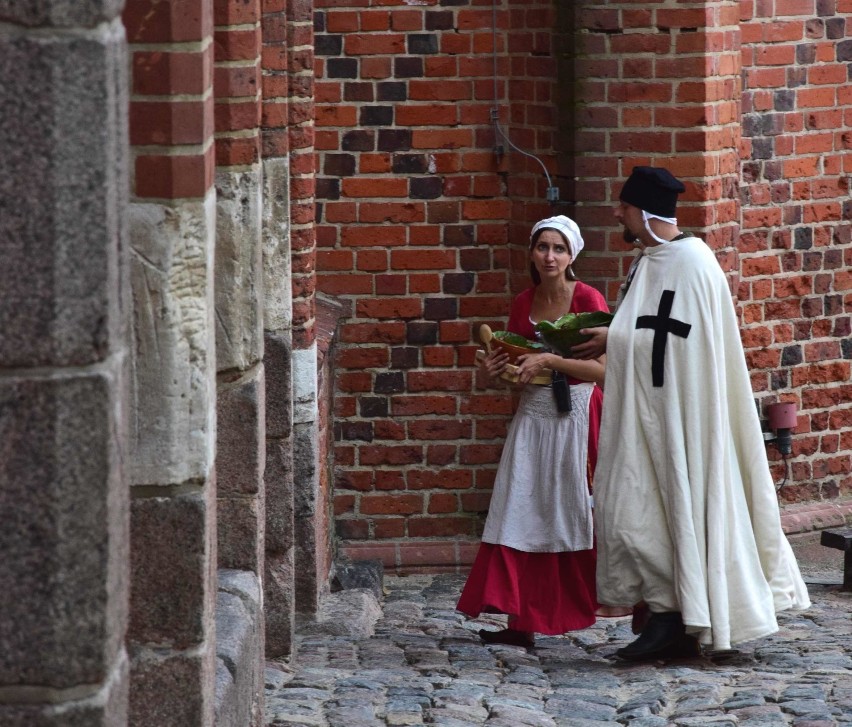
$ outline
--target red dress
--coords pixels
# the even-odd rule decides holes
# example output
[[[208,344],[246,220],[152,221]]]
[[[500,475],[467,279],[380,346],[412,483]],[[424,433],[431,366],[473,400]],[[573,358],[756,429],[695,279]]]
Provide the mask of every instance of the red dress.
[[[485,613],[504,613],[510,616],[510,627],[517,630],[545,634],[558,634],[587,627],[595,623],[595,612],[598,607],[595,583],[595,550],[552,552],[526,552],[502,545],[482,542],[457,606],[458,610],[473,618]],[[507,329],[533,341],[536,337],[530,313],[535,290],[533,286],[519,295],[513,301]],[[595,386],[589,405],[588,462],[590,471],[594,471],[597,455],[602,399],[602,390]],[[609,311],[606,301],[596,289],[577,281],[569,312]],[[569,383],[581,383],[569,377]]]

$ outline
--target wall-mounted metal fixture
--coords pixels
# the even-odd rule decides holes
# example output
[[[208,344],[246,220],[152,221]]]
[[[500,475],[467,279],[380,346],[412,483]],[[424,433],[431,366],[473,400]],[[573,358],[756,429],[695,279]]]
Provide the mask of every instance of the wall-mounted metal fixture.
[[[775,432],[775,441],[776,447],[781,454],[785,456],[791,454],[792,444],[792,431],[797,427],[797,409],[795,403],[785,402],[770,404],[766,409],[769,429]]]

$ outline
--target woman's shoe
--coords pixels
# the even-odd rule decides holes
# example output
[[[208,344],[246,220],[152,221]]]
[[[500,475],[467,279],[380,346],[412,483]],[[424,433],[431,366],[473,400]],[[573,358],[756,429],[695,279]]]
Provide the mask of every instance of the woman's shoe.
[[[478,633],[480,637],[485,643],[490,644],[497,643],[532,648],[534,645],[534,637],[531,633],[507,628],[499,631],[492,631],[484,629],[480,629]]]

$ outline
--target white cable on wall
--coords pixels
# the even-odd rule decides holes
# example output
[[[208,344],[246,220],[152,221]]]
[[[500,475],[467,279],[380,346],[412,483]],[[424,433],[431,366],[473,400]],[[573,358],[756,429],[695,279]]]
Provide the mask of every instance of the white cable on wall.
[[[524,156],[534,159],[540,164],[546,179],[547,185],[546,198],[548,202],[556,202],[559,198],[559,189],[552,184],[551,178],[545,165],[539,157],[520,148],[512,142],[508,134],[500,125],[498,99],[498,71],[497,48],[497,0],[492,1],[492,36],[493,84],[493,97],[494,105],[491,110],[491,120],[495,130],[495,141],[502,138],[510,148]],[[507,104],[511,100],[507,98]]]

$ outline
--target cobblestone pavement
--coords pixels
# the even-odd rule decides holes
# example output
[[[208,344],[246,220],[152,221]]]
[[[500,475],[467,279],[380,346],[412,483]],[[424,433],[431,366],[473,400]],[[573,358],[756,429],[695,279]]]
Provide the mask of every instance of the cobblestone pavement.
[[[555,637],[539,636],[534,649],[482,644],[476,633],[481,626],[503,628],[501,616],[470,621],[453,610],[465,577],[457,575],[385,577],[382,612],[371,637],[307,634],[298,636],[298,657],[293,669],[271,663],[267,671],[267,725],[347,727],[414,725],[513,727],[627,725],[642,727],[727,725],[821,727],[852,724],[852,595],[827,584],[809,584],[814,606],[805,612],[779,614],[780,632],[727,653],[665,663],[627,664],[612,661],[612,652],[632,639],[628,619],[603,619],[589,629]]]

